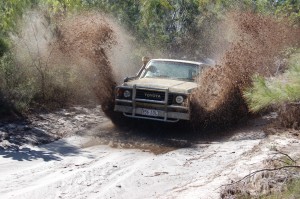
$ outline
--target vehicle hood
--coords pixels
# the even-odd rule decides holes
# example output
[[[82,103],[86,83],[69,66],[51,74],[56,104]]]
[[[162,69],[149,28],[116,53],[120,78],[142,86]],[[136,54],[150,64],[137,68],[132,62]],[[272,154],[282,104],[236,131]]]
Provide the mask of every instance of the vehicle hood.
[[[193,82],[182,81],[178,80],[167,79],[155,78],[142,78],[140,79],[131,81],[123,84],[124,86],[128,86],[132,87],[135,85],[138,87],[152,88],[157,89],[169,89],[169,92],[179,93],[183,93],[187,94],[192,92],[191,91],[197,87],[197,83]]]

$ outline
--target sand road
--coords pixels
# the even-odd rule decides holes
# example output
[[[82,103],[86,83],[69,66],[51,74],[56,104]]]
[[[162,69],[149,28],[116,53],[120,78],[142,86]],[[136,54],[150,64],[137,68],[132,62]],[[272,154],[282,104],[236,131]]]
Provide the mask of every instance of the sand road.
[[[0,151],[0,198],[73,198],[184,198],[220,198],[221,186],[246,175],[253,171],[264,167],[263,161],[273,154],[272,148],[275,144],[276,148],[288,148],[295,152],[300,151],[299,140],[290,137],[266,136],[261,129],[263,125],[258,123],[245,127],[235,129],[229,134],[218,139],[206,137],[188,140],[165,137],[160,140],[139,133],[119,132],[107,119],[94,128],[48,144],[37,146],[24,145],[17,150],[12,149]]]

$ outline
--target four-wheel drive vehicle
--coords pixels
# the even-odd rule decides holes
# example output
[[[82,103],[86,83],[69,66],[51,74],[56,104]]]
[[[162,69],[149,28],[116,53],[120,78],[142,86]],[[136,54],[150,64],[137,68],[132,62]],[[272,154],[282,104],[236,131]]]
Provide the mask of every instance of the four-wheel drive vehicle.
[[[189,96],[191,93],[197,86],[195,79],[207,65],[203,63],[190,61],[166,59],[152,59],[140,69],[136,77],[126,78],[125,79],[123,84],[116,87],[115,94],[115,104],[114,111],[121,112],[127,117],[154,120],[168,122],[176,122],[180,120],[190,120],[190,115]]]

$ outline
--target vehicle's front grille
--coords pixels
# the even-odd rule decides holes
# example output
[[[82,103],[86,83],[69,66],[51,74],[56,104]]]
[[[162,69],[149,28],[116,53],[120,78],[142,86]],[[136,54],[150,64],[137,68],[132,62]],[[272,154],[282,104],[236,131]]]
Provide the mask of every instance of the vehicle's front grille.
[[[165,98],[165,92],[161,91],[144,90],[138,89],[136,91],[136,99],[147,100],[157,101],[160,102],[164,102]],[[174,93],[169,93],[168,96],[168,100],[167,104],[169,105],[173,104]]]
[[[143,90],[137,89],[136,94],[136,99],[144,99],[148,100],[163,101],[165,100],[165,92],[157,91]]]

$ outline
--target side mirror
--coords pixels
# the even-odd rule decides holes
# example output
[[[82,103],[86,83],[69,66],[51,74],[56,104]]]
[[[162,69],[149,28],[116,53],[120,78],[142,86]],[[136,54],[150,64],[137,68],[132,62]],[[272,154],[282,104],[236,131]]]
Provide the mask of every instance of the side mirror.
[[[123,81],[126,82],[136,79],[138,77],[126,77],[126,79],[125,77]]]
[[[124,82],[128,82],[129,81],[129,77],[125,77],[127,78],[124,78]]]

